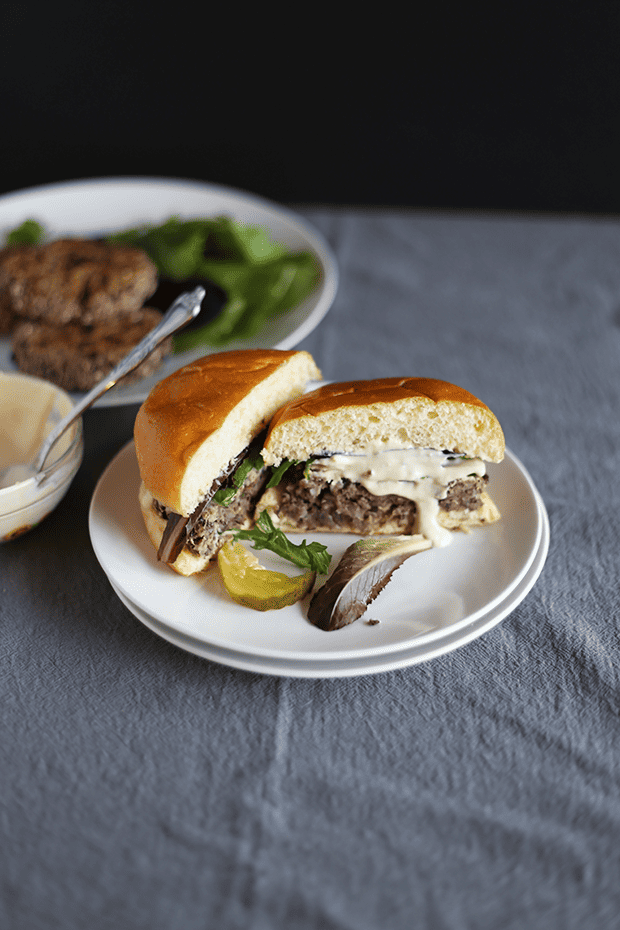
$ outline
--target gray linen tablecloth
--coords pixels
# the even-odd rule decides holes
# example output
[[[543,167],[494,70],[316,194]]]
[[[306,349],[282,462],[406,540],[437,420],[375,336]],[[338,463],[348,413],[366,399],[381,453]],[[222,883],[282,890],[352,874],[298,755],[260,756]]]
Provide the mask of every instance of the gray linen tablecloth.
[[[420,374],[457,382],[483,398],[501,419],[509,446],[530,472],[549,510],[552,542],[544,571],[530,594],[501,624],[453,653],[401,670],[344,679],[281,678],[234,670],[185,653],[143,627],[115,596],[90,546],[86,512],[96,481],[117,450],[130,438],[136,408],[94,410],[85,415],[86,459],[59,509],[35,531],[0,549],[1,694],[0,783],[0,927],[39,930],[229,930],[411,930],[415,928],[608,928],[620,926],[620,628],[618,581],[620,357],[620,221],[581,218],[439,215],[383,210],[301,208],[332,244],[341,269],[340,289],[330,314],[301,345],[312,352],[329,380]]]

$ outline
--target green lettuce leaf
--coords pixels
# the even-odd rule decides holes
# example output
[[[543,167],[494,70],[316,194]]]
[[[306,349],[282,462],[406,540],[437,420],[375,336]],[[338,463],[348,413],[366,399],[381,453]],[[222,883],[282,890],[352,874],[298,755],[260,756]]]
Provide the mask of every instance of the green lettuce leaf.
[[[159,226],[144,226],[114,234],[109,241],[133,245],[144,250],[155,264],[161,275],[179,281],[187,279],[207,279],[221,287],[227,294],[227,302],[216,318],[203,326],[180,332],[174,336],[174,348],[177,353],[204,346],[220,348],[233,341],[246,340],[255,336],[269,319],[292,309],[304,300],[315,288],[319,275],[318,263],[310,252],[289,253],[285,246],[271,240],[268,231],[261,227],[243,224],[224,216],[207,219],[183,220],[173,216]]]

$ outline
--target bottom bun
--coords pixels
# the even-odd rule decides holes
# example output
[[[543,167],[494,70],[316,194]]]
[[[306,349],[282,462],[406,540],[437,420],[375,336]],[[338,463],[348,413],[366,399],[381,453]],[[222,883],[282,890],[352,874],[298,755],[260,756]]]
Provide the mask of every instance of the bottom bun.
[[[496,522],[502,517],[499,510],[494,502],[487,492],[482,492],[480,506],[474,510],[463,509],[450,511],[439,511],[438,522],[444,528],[450,530],[457,530],[468,532],[474,528]]]

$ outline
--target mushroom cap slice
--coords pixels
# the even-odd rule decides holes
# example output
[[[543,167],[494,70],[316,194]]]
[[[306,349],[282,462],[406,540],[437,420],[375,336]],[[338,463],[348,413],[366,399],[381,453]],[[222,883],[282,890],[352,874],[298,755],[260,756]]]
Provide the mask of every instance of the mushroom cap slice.
[[[313,596],[309,606],[308,617],[311,623],[326,631],[339,629],[353,622],[363,615],[367,607],[387,584],[393,573],[410,556],[430,548],[433,544],[425,537],[418,534],[410,536],[384,537],[367,537],[359,540],[347,548],[333,572]]]

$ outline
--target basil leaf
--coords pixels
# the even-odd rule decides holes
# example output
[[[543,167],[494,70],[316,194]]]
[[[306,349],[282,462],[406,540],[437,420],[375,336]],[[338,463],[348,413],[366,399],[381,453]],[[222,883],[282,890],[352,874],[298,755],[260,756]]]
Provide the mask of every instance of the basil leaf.
[[[240,530],[235,532],[234,537],[250,541],[256,550],[267,549],[289,561],[301,568],[313,570],[321,574],[327,574],[331,558],[326,546],[316,542],[307,544],[305,540],[300,544],[296,545],[289,540],[283,532],[275,527],[267,511],[263,511],[260,515],[254,528],[250,530]]]

